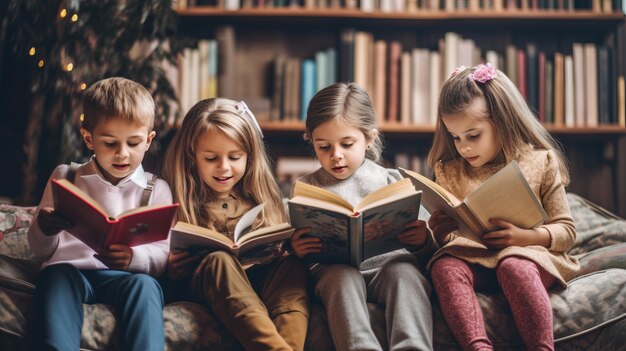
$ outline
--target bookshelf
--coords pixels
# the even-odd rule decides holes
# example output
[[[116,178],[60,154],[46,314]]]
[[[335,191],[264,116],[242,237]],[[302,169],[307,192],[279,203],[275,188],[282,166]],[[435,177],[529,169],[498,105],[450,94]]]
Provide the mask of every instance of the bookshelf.
[[[447,11],[439,10],[388,12],[375,11],[365,12],[357,8],[245,7],[233,11],[211,6],[200,6],[178,9],[179,22],[178,27],[179,36],[195,39],[216,38],[220,27],[231,26],[235,32],[234,56],[228,58],[234,65],[232,97],[265,101],[257,108],[250,106],[260,119],[272,157],[309,157],[313,154],[311,149],[303,140],[304,125],[299,116],[286,116],[282,110],[278,117],[272,115],[271,107],[275,101],[275,57],[280,56],[301,60],[314,59],[317,51],[335,48],[338,57],[341,53],[341,35],[347,29],[370,33],[375,40],[400,42],[403,50],[422,48],[437,52],[446,33],[453,32],[474,42],[484,59],[487,49],[499,53],[503,72],[507,46],[514,45],[517,49],[525,52],[530,42],[552,62],[555,51],[572,56],[572,43],[587,43],[612,47],[617,74],[624,76],[624,45],[617,42],[624,36],[624,12],[620,10],[600,12],[594,9],[558,10],[533,9],[499,10],[492,9]],[[563,146],[572,171],[572,182],[567,190],[579,194],[621,215],[626,217],[626,128],[618,119],[618,107],[613,107],[611,120],[589,126],[587,120],[575,124],[548,122],[544,124]],[[390,165],[403,158],[426,157],[435,127],[429,123],[388,121],[389,117],[385,114],[379,126],[386,143],[384,156]],[[612,106],[624,105],[624,101],[614,100]]]

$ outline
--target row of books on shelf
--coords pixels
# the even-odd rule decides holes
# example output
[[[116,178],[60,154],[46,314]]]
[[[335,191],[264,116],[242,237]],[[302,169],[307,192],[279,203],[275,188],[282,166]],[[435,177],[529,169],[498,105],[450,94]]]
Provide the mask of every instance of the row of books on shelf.
[[[371,12],[378,11],[386,13],[393,12],[445,11],[449,12],[470,11],[516,12],[523,11],[573,11],[577,10],[590,11],[597,13],[605,13],[620,12],[624,7],[623,0],[478,0],[343,0],[177,0],[176,9],[183,9],[197,7],[210,7],[228,10],[235,10],[249,8],[281,8],[332,9],[358,9],[364,12]]]
[[[508,44],[503,51],[483,50],[472,40],[449,31],[439,40],[437,49],[403,47],[402,42],[377,39],[369,32],[348,29],[341,32],[338,46],[317,51],[312,57],[302,58],[279,55],[273,60],[271,78],[271,96],[253,99],[250,105],[261,120],[276,121],[296,121],[305,119],[308,103],[317,91],[337,81],[353,81],[365,87],[371,95],[380,124],[391,123],[410,125],[435,125],[438,94],[443,82],[456,67],[463,65],[470,67],[483,62],[489,62],[506,73],[517,86],[539,119],[547,125],[570,127],[594,127],[600,125],[626,125],[624,74],[624,63],[619,61],[619,47],[576,42],[561,51],[546,51],[532,41],[521,48]],[[226,32],[229,40],[200,40],[197,48],[186,50],[180,65],[180,94],[183,110],[187,111],[199,99],[214,96],[232,96],[234,83],[234,28],[225,25],[218,33]]]
[[[114,244],[137,246],[170,238],[170,249],[187,251],[195,255],[217,250],[227,251],[238,257],[242,264],[262,263],[284,254],[284,243],[291,238],[295,228],[312,228],[307,235],[321,238],[322,252],[307,255],[305,259],[311,262],[345,263],[359,267],[362,261],[385,252],[407,247],[397,236],[404,231],[404,224],[417,220],[421,204],[430,212],[441,209],[459,223],[459,234],[480,242],[480,234],[497,229],[489,222],[489,218],[501,218],[525,229],[537,226],[547,219],[546,214],[514,160],[464,199],[458,199],[429,179],[414,171],[400,169],[405,178],[375,191],[364,198],[354,206],[330,191],[296,181],[293,192],[287,202],[290,221],[254,230],[255,220],[264,207],[263,203],[252,208],[239,219],[232,236],[212,229],[178,221],[172,228],[178,204],[145,206],[111,217],[98,202],[66,179],[52,180],[55,210],[73,224],[67,230],[98,253]]]

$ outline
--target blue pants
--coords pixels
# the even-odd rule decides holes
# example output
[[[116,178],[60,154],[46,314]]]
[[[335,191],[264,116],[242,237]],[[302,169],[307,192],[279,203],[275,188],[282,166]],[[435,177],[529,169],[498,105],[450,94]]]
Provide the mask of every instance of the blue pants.
[[[34,298],[33,338],[36,342],[37,350],[79,350],[83,320],[83,303],[91,304],[98,303],[108,304],[114,306],[121,349],[127,350],[164,350],[163,308],[164,306],[162,290],[156,280],[148,275],[115,270],[80,270],[68,264],[59,264],[46,267],[39,275]]]

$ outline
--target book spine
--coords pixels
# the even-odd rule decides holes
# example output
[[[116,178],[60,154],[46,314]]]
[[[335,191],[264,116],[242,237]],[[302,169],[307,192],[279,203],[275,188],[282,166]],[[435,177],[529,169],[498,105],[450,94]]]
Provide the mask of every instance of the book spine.
[[[341,34],[340,46],[339,53],[339,80],[342,82],[352,82],[354,79],[354,47],[355,33],[354,29],[345,29]]]
[[[350,224],[349,231],[350,229],[349,238],[349,245],[350,263],[355,267],[359,268],[363,258],[363,252],[364,248],[363,237],[364,233],[363,224],[363,216],[360,212],[358,215],[350,217],[349,226]]]
[[[218,56],[218,96],[233,98],[235,94],[236,49],[235,32],[234,27],[226,25],[216,29],[216,36],[218,48],[217,52]]]

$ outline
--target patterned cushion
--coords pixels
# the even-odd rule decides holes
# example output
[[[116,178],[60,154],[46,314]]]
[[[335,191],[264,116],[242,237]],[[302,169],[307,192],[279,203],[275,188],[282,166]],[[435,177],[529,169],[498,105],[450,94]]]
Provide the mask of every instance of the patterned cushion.
[[[572,253],[579,255],[582,267],[581,276],[571,281],[567,290],[550,293],[554,316],[555,339],[560,350],[619,350],[626,339],[626,270],[605,268],[626,268],[626,222],[616,216],[576,195],[567,194],[578,231],[578,238]],[[25,335],[32,304],[32,293],[39,265],[28,246],[26,235],[35,208],[0,205],[0,235],[4,237],[0,242],[0,349],[21,349],[20,339]],[[242,348],[208,310],[194,303],[179,302],[167,305],[164,311],[167,350],[238,350]],[[488,332],[498,350],[520,350],[521,343],[506,301],[501,294],[479,294],[479,302],[484,314]],[[82,347],[87,350],[118,349],[115,327],[116,323],[112,310],[106,304],[85,305]],[[307,339],[306,350],[334,350],[326,321],[325,310],[320,304],[313,304]],[[459,349],[442,316],[437,301],[434,301],[434,341],[436,349],[451,350]],[[382,345],[386,345],[384,315],[384,306],[369,304],[369,311],[375,333]]]
[[[35,207],[22,207],[3,204],[0,204],[0,254],[26,259],[34,259],[35,257],[29,247],[26,239],[26,235],[35,211]]]
[[[581,268],[578,275],[582,275],[597,271],[613,268],[617,268],[626,269],[626,243],[622,243],[600,248],[578,256],[580,262]]]
[[[577,232],[577,239],[575,245],[570,251],[571,254],[577,255],[595,250],[607,246],[626,242],[626,221],[605,209],[575,194],[567,193],[568,200],[573,217],[575,221]]]

